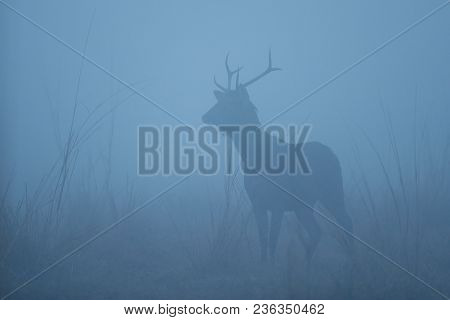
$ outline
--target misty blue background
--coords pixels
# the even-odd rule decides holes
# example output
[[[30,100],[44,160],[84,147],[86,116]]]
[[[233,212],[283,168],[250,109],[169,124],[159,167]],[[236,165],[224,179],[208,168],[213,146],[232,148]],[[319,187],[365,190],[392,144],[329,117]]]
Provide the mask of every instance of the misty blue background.
[[[215,103],[213,75],[223,84],[226,79],[224,61],[226,53],[230,51],[230,64],[244,66],[240,77],[244,81],[263,71],[267,63],[267,53],[271,47],[274,66],[283,68],[248,88],[251,100],[258,108],[260,120],[264,122],[441,4],[443,0],[405,1],[178,1],[10,1],[6,2],[81,52],[87,39],[86,56],[155,101],[188,124],[200,125],[202,115]],[[377,193],[384,178],[368,136],[386,163],[389,173],[395,175],[396,169],[389,138],[387,116],[391,122],[404,168],[412,167],[414,131],[425,132],[421,137],[428,147],[417,151],[422,155],[430,153],[440,166],[448,167],[448,160],[440,156],[441,146],[449,141],[450,97],[450,7],[441,11],[326,88],[275,121],[282,124],[310,122],[313,126],[311,138],[328,144],[341,160],[346,190],[353,191],[359,186],[359,172],[363,172]],[[82,67],[82,59],[0,4],[0,84],[0,134],[1,150],[0,165],[2,186],[13,180],[8,199],[13,202],[22,197],[25,189],[33,190],[58,156],[58,129],[62,138],[66,137],[77,91],[77,80],[81,69],[76,126],[101,101],[120,91],[100,113],[105,112],[129,94],[129,90],[87,62]],[[136,177],[137,125],[179,124],[140,97],[134,95],[108,115],[93,136],[80,148],[73,180],[74,189],[83,175],[89,175],[91,164],[98,169],[94,175],[101,181],[106,175],[104,158],[110,152],[110,176],[113,194],[122,193],[126,181],[135,180],[137,198],[143,201],[175,181],[177,177]],[[195,176],[185,185],[174,190],[176,197],[191,195],[197,201],[207,200],[200,187],[208,183],[219,186],[214,189],[220,199],[222,178]],[[196,209],[183,205],[186,214],[195,215]],[[82,215],[81,210],[70,216]],[[109,138],[113,146],[108,149]]]

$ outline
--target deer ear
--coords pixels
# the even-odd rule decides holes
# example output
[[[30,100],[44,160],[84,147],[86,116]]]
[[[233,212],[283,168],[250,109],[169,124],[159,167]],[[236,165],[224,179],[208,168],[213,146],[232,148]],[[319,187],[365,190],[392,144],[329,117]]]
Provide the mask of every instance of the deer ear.
[[[224,92],[218,90],[214,90],[214,94],[217,100],[221,100],[224,96]]]

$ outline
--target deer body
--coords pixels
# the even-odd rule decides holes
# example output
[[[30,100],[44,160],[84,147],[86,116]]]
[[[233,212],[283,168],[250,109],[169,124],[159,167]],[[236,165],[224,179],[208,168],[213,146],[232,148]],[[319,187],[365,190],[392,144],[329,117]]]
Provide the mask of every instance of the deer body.
[[[273,258],[279,236],[283,214],[288,211],[294,212],[306,233],[299,231],[306,250],[307,259],[310,260],[319,242],[321,235],[321,230],[315,218],[316,214],[311,210],[318,201],[334,214],[338,223],[348,230],[352,232],[352,223],[345,209],[344,196],[340,164],[336,156],[330,148],[318,142],[308,142],[303,145],[303,152],[310,166],[311,174],[306,175],[302,174],[293,175],[285,173],[265,177],[263,171],[256,174],[244,174],[244,186],[253,208],[258,229],[261,247],[261,259],[265,260],[268,254]],[[269,66],[266,71],[254,79],[243,84],[239,84],[239,69],[230,72],[227,56],[226,65],[228,76],[228,90],[216,83],[222,91],[214,91],[218,102],[202,118],[203,122],[225,128],[227,125],[252,126],[256,130],[260,130],[260,135],[270,135],[260,128],[260,124],[255,107],[250,100],[246,87],[266,74],[279,69],[272,67],[271,58],[269,53]],[[257,156],[265,156],[263,148],[259,145],[262,140],[253,137],[234,135],[229,135],[232,139],[234,146],[240,154],[242,163],[246,164]],[[273,140],[273,147],[270,151],[272,156],[296,147],[271,136],[266,137]],[[237,72],[236,89],[231,90],[231,77]],[[253,146],[246,152],[242,152],[243,148],[242,143]],[[254,154],[251,150],[263,150],[262,153]],[[271,215],[269,224],[269,211]]]

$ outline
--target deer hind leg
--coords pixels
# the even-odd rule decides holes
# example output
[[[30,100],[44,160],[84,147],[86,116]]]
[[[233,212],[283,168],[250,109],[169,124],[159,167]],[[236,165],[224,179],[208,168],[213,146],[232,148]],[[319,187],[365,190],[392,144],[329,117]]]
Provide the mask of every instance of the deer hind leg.
[[[313,210],[304,206],[303,206],[295,211],[297,217],[304,230],[299,228],[299,238],[304,244],[306,252],[306,289],[307,297],[311,296],[310,295],[311,289],[311,265],[313,257],[321,238],[321,230],[315,218]],[[307,235],[306,237],[301,233],[306,229]]]
[[[347,255],[347,257],[344,268],[345,290],[345,295],[350,298],[353,296],[353,277],[355,265],[354,264],[354,244],[352,234],[353,236],[353,224],[351,219],[346,210],[343,195],[335,196],[337,195],[330,194],[330,196],[323,200],[323,204],[329,212],[335,215],[337,224],[346,231],[340,230],[337,238]]]
[[[261,253],[261,258],[262,262],[267,260],[268,240],[268,214],[266,209],[256,206],[254,206],[253,210],[254,212],[260,241]]]
[[[353,253],[353,238],[348,234],[353,234],[353,225],[352,220],[346,210],[344,198],[342,193],[329,193],[327,197],[320,201],[330,213],[331,213],[335,216],[337,224],[345,230],[339,230],[340,235],[339,235],[338,239],[341,243],[342,247],[346,250],[350,257]]]
[[[271,217],[271,224],[269,238],[269,256],[272,261],[274,260],[277,243],[279,238],[282,220],[283,216],[283,212],[279,211],[281,212],[272,212]]]
[[[306,251],[306,258],[309,263],[315,252],[321,238],[321,230],[315,218],[313,210],[310,209],[303,206],[303,207],[295,211],[297,217],[301,224],[307,232],[307,238],[300,234],[299,233],[300,240],[304,243]],[[300,233],[304,230],[299,230]]]

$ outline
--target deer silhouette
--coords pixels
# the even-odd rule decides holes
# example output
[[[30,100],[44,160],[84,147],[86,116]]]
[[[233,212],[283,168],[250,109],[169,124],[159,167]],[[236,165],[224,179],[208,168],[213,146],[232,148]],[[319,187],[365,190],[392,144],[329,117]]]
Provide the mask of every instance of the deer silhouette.
[[[261,249],[261,258],[264,262],[268,257],[274,258],[284,213],[290,211],[295,213],[302,227],[299,231],[306,253],[306,258],[310,261],[320,240],[322,232],[312,209],[318,201],[335,216],[337,223],[350,232],[352,231],[352,222],[345,208],[342,177],[340,164],[334,152],[328,147],[318,142],[305,142],[301,147],[311,170],[310,174],[298,174],[294,175],[285,173],[270,176],[270,181],[262,174],[244,174],[244,186],[249,199],[252,205],[258,229]],[[261,130],[261,134],[270,135],[261,128],[256,109],[249,97],[247,87],[270,73],[281,69],[272,67],[271,54],[269,50],[269,62],[266,70],[254,78],[241,84],[238,77],[241,69],[231,70],[228,63],[228,54],[225,60],[225,65],[228,76],[228,83],[227,88],[218,83],[214,76],[214,83],[220,90],[213,91],[218,102],[201,118],[204,123],[216,126],[228,134],[241,157],[241,163],[246,164],[254,155],[251,150],[259,150],[261,141],[246,137],[232,136],[225,130],[230,126],[251,126],[256,130]],[[291,148],[297,150],[299,146],[279,141],[272,134],[268,139],[276,139],[275,146],[270,152],[275,153]],[[232,78],[236,75],[235,89],[231,88]],[[245,152],[247,146],[252,144],[257,146]],[[269,229],[269,211],[271,215]],[[302,202],[291,195],[296,195]]]

